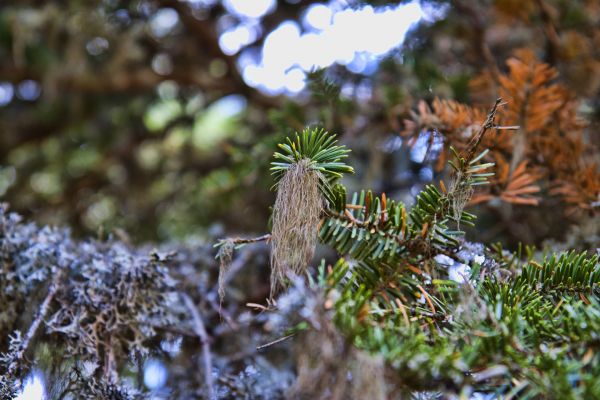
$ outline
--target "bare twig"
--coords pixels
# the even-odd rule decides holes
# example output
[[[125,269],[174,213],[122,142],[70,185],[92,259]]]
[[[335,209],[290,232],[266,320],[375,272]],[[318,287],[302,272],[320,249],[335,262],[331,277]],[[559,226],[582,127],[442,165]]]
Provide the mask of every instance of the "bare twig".
[[[206,300],[212,309],[220,315],[226,322],[230,329],[235,330],[239,329],[239,325],[234,319],[229,312],[221,307],[215,300],[212,296],[207,296],[208,298]]]
[[[246,303],[246,306],[252,308],[253,308],[258,310],[267,311],[269,310],[269,308],[257,303]]]
[[[220,301],[219,307],[219,313],[221,313],[220,306],[222,303],[225,296],[225,289],[227,284],[235,275],[247,262],[251,254],[248,250],[244,252],[232,263],[234,249],[236,245],[255,243],[261,241],[266,241],[271,238],[271,234],[266,234],[259,237],[247,239],[237,238],[233,238],[221,239],[218,244],[219,250],[217,256],[219,263],[218,293]]]
[[[181,293],[182,298],[192,317],[194,332],[198,335],[202,347],[203,359],[203,366],[208,395],[208,399],[214,399],[215,397],[212,373],[212,361],[210,349],[210,340],[201,317],[196,306],[190,296],[185,293]]]
[[[197,333],[194,331],[175,326],[167,326],[153,323],[149,323],[147,326],[162,332],[189,337],[194,337],[194,338],[198,337]]]
[[[105,350],[104,371],[104,377],[106,381],[112,384],[116,384],[118,382],[117,359],[116,361],[115,348],[114,338],[111,334],[104,343]]]
[[[500,106],[506,104],[502,102],[502,98],[497,98],[485,121],[482,125],[478,133],[472,138],[467,147],[467,153],[465,158],[468,161],[472,160],[479,145],[485,134],[489,129],[496,128],[494,121],[497,113]],[[501,127],[504,129],[518,129],[518,127]]]
[[[284,341],[289,338],[293,337],[296,334],[294,333],[282,337],[275,340],[262,345],[257,347],[256,349],[259,350],[263,349],[267,347],[271,346]]]
[[[222,240],[223,241],[230,241],[234,244],[236,245],[243,244],[254,243],[262,241],[267,241],[271,238],[271,234],[265,234],[263,235],[258,237],[252,238],[230,238]]]
[[[223,284],[227,285],[235,276],[237,272],[245,266],[248,262],[253,254],[255,254],[255,251],[249,249],[242,252],[238,257],[234,259],[229,268],[223,279]],[[270,236],[269,234],[264,236]]]
[[[16,354],[9,367],[7,373],[8,376],[12,376],[17,370],[21,361],[25,359],[25,354],[38,330],[40,325],[50,310],[50,305],[60,286],[61,281],[64,274],[64,270],[60,269],[55,275],[49,288],[46,296],[39,308],[37,314],[24,337],[20,346],[19,350]]]

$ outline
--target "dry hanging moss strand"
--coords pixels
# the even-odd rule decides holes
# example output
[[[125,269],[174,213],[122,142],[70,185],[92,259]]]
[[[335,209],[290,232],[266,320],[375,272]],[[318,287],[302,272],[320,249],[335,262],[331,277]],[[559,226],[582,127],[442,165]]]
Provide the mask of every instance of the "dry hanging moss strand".
[[[219,263],[218,291],[221,304],[225,296],[225,279],[227,275],[231,265],[235,245],[234,241],[230,239],[226,239],[219,249],[217,256]]]
[[[472,186],[464,182],[464,174],[458,170],[453,178],[450,185],[450,189],[447,196],[451,201],[451,210],[454,218],[457,223],[457,226],[460,226],[460,221],[464,208],[471,198],[474,191]]]
[[[455,173],[450,185],[448,196],[451,202],[452,213],[458,227],[460,227],[460,221],[464,208],[471,198],[474,191],[472,185],[468,182],[470,174],[465,173],[465,169],[458,169]],[[504,105],[502,98],[498,98],[481,127],[477,134],[470,140],[466,154],[465,159],[467,163],[474,159],[475,153],[485,134],[490,128],[501,129],[514,129],[519,127],[500,127],[496,126],[494,120],[500,106]]]
[[[323,198],[319,190],[319,172],[310,168],[310,160],[303,159],[291,166],[286,172],[279,183],[273,216],[271,243],[271,296],[275,295],[284,284],[289,274],[299,275],[304,272],[314,253],[317,239],[319,221],[324,202]]]

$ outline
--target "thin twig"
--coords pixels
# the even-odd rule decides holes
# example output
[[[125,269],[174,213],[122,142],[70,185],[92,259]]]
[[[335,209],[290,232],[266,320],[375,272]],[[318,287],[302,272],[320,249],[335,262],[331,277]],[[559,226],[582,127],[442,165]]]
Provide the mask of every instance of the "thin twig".
[[[263,241],[267,241],[271,238],[271,234],[264,234],[264,235],[254,238],[230,238],[222,240],[224,241],[229,241],[236,245],[241,244],[255,243],[258,242]]]
[[[180,327],[172,326],[167,326],[153,323],[149,323],[147,326],[160,331],[177,335],[196,338],[199,337],[195,331],[185,329]]]
[[[112,384],[116,384],[118,381],[118,377],[117,364],[115,352],[114,336],[110,335],[104,344],[106,349],[105,353],[104,370],[104,377],[106,381]]]
[[[262,345],[257,347],[256,349],[259,350],[263,349],[270,346],[274,345],[294,336],[296,334],[294,333],[293,333],[277,339],[273,341]]]
[[[468,162],[472,159],[481,141],[487,130],[491,129],[495,127],[494,119],[498,111],[499,106],[503,105],[502,98],[497,98],[494,105],[488,114],[486,120],[482,125],[478,133],[472,138],[467,147],[467,154],[465,158]],[[515,129],[514,127],[510,127],[510,129]]]
[[[221,306],[226,293],[225,290],[226,286],[239,270],[245,266],[253,253],[247,250],[244,252],[232,262],[233,254],[236,245],[240,245],[270,240],[272,234],[266,234],[255,238],[231,238],[221,239],[217,245],[219,249],[217,256],[219,260],[219,275],[217,288],[218,294],[220,300],[218,308],[219,315],[221,312]],[[231,321],[227,322],[231,325]]]
[[[269,309],[269,308],[257,303],[246,303],[246,306],[251,308],[258,309],[264,311],[268,311]]]
[[[215,300],[212,296],[211,296],[206,299],[206,300],[212,309],[218,313],[226,322],[229,327],[233,330],[235,330],[239,328],[239,326],[228,311],[223,309]]]
[[[185,293],[181,293],[182,298],[192,317],[194,330],[198,336],[202,347],[203,359],[203,365],[206,384],[207,386],[208,396],[211,400],[215,398],[214,388],[212,374],[212,362],[210,348],[210,340],[201,317],[196,306],[190,296]]]
[[[242,251],[240,255],[232,262],[223,279],[223,284],[226,285],[234,278],[238,271],[242,269],[248,262],[252,256],[256,252],[249,249],[245,251]]]
[[[38,330],[40,325],[50,310],[50,305],[60,286],[60,282],[64,274],[64,270],[60,268],[55,275],[45,298],[40,307],[36,316],[23,339],[18,352],[17,352],[8,369],[7,374],[9,376],[13,375],[19,367],[20,362],[24,359],[26,351]]]

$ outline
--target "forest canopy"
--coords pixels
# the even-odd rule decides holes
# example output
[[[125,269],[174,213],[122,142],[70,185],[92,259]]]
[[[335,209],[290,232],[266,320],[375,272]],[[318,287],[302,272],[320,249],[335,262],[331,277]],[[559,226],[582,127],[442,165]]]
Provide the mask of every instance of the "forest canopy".
[[[234,0],[44,1],[5,1],[0,13],[0,397],[53,399],[232,398],[293,399],[600,398],[598,336],[600,325],[600,2],[588,0],[490,0],[350,1]]]

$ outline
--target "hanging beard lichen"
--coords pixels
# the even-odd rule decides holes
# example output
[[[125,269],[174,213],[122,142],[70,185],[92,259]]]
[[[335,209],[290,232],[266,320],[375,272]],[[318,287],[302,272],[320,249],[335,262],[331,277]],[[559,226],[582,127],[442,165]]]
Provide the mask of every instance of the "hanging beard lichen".
[[[275,295],[284,284],[289,274],[299,275],[304,272],[314,253],[317,238],[320,215],[323,208],[324,201],[319,189],[319,172],[310,168],[310,160],[303,159],[291,166],[285,173],[279,182],[276,200],[273,211],[271,245],[271,296]]]
[[[460,227],[460,222],[463,211],[466,205],[472,197],[474,191],[472,185],[468,184],[467,179],[459,170],[454,176],[451,182],[448,197],[451,201],[450,205],[453,217],[457,223],[457,226]]]
[[[217,254],[219,262],[218,290],[220,302],[222,304],[225,294],[225,280],[229,271],[231,265],[235,244],[233,240],[229,239],[223,241],[221,245]]]

